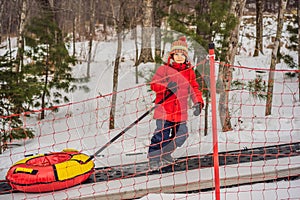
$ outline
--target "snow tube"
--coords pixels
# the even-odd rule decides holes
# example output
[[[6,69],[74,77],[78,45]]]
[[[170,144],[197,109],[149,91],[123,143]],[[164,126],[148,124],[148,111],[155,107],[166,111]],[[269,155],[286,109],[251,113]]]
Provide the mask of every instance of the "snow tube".
[[[47,154],[43,154],[31,156],[23,159],[19,161],[12,166],[7,173],[6,178],[10,184],[13,189],[25,192],[47,192],[59,190],[71,187],[79,184],[85,181],[93,173],[94,169],[94,162],[91,160],[86,162],[90,157],[75,150],[64,150],[61,152],[54,152]]]

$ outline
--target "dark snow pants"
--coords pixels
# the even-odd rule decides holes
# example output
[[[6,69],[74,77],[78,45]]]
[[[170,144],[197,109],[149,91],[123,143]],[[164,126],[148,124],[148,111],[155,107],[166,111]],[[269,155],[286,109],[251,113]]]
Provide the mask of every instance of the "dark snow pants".
[[[186,124],[186,122],[174,122],[163,120],[158,119],[157,121],[156,119],[156,125],[157,127],[151,141],[150,148],[149,146],[148,158],[154,160],[159,160],[165,155],[170,154],[174,152],[176,148],[182,146],[183,144],[186,140],[188,136],[188,130]]]

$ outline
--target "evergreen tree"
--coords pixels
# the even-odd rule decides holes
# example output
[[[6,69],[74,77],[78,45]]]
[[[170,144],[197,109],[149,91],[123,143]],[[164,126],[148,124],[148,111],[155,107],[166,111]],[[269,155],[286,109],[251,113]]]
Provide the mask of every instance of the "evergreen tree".
[[[287,27],[287,31],[289,34],[289,40],[286,46],[286,48],[292,51],[298,51],[298,64],[295,60],[294,62],[294,58],[288,54],[282,56],[282,57],[284,61],[290,68],[294,69],[298,69],[298,72],[287,72],[286,75],[292,78],[298,76],[298,90],[300,90],[300,55],[299,57],[300,49],[300,15],[300,5],[298,5],[298,11],[297,15],[295,14],[290,17],[290,22],[288,26]],[[300,94],[299,92],[298,99],[300,99]]]
[[[33,138],[34,136],[33,132],[31,129],[24,127],[23,122],[20,118],[22,112],[27,111],[26,106],[31,103],[27,101],[32,99],[35,94],[36,89],[30,90],[31,86],[34,82],[24,79],[23,74],[13,71],[14,60],[10,60],[9,57],[10,53],[8,52],[1,56],[0,57],[0,75],[1,79],[0,84],[0,123],[1,121],[0,130],[0,154],[5,150],[7,143],[13,139],[18,139]]]
[[[69,55],[68,51],[66,50],[65,43],[58,37],[62,35],[60,30],[55,21],[52,20],[52,16],[45,13],[43,16],[32,19],[30,23],[27,25],[25,37],[26,39],[26,44],[31,48],[25,52],[31,62],[24,67],[24,70],[37,80],[42,87],[40,91],[40,102],[36,102],[35,107],[42,107],[41,119],[45,117],[44,108],[51,107],[55,104],[61,103],[62,101],[67,102],[69,101],[68,97],[63,95],[60,91],[64,91],[66,93],[73,92],[77,87],[71,83],[75,81],[71,74],[71,64],[75,64],[75,59]],[[51,99],[51,101],[47,101],[47,99]]]
[[[287,27],[287,31],[290,35],[289,40],[289,42],[286,46],[286,48],[292,51],[297,51],[299,46],[298,41],[299,41],[298,38],[299,36],[297,23],[298,24],[299,24],[297,15],[292,15],[290,19],[290,23]],[[286,54],[287,55],[283,55],[282,57],[284,61],[289,67],[293,69],[297,69],[298,65],[290,55]],[[291,77],[295,77],[296,75],[296,73],[290,73],[290,72],[286,74]]]
[[[196,42],[193,46],[195,53],[195,59],[199,62],[205,59],[207,51],[202,50],[204,46],[206,50],[209,43],[213,41],[216,45],[216,54],[218,59],[225,61],[226,56],[228,52],[229,46],[229,41],[228,39],[237,22],[236,17],[230,13],[230,2],[226,1],[218,0],[212,1],[200,1],[195,8],[195,15],[187,15],[184,13],[173,11],[170,17],[170,23],[171,27],[175,30],[183,33],[187,35],[191,38]],[[201,65],[197,67],[197,71],[196,75],[198,81],[206,100],[205,106],[209,104],[209,76],[210,72],[209,68],[205,65]],[[204,129],[206,135],[208,126],[207,118],[205,118],[205,125]],[[207,116],[208,108],[207,106],[204,108],[205,112],[205,116]],[[191,27],[196,27],[196,31],[190,28]],[[222,89],[221,84],[217,87]]]

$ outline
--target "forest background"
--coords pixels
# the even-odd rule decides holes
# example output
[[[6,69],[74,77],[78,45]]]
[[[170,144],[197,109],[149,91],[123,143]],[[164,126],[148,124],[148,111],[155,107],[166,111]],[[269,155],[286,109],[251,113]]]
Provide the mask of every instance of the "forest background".
[[[274,15],[277,19],[277,26],[276,37],[272,38],[273,42],[270,68],[269,79],[266,85],[258,78],[254,80],[254,84],[247,84],[248,90],[254,90],[259,97],[266,99],[266,115],[270,115],[272,106],[273,76],[272,72],[275,68],[277,62],[284,60],[291,69],[300,69],[299,63],[288,55],[281,55],[280,50],[283,21],[289,20],[294,25],[287,28],[291,35],[288,48],[299,51],[299,0],[265,0],[196,0],[192,1],[162,0],[112,0],[108,1],[98,0],[33,0],[18,0],[10,1],[0,0],[0,48],[6,52],[0,56],[0,113],[1,119],[0,154],[6,149],[9,142],[15,139],[34,138],[34,132],[23,124],[22,115],[29,115],[36,111],[40,112],[39,119],[44,119],[46,110],[58,110],[57,105],[71,101],[63,93],[69,93],[78,89],[89,90],[84,85],[80,84],[88,81],[90,77],[90,64],[93,60],[92,46],[94,41],[108,41],[114,39],[118,40],[118,46],[112,67],[114,68],[112,97],[109,128],[114,130],[115,124],[115,112],[118,84],[119,66],[122,61],[121,49],[124,35],[130,33],[135,42],[136,52],[134,62],[136,69],[136,83],[138,83],[138,66],[142,63],[153,62],[158,66],[163,62],[163,58],[166,54],[164,45],[176,39],[173,35],[165,35],[163,30],[171,30],[187,36],[203,48],[195,48],[193,60],[195,64],[205,58],[209,43],[214,42],[216,46],[216,60],[220,61],[218,77],[219,109],[221,125],[224,132],[232,130],[228,101],[228,92],[232,87],[236,87],[238,83],[232,83],[232,68],[228,67],[233,64],[240,45],[238,43],[240,23],[243,16],[248,15],[254,16],[252,23],[256,24],[256,37],[250,36],[256,41],[255,50],[250,56],[257,56],[264,53],[263,44],[263,24],[263,16]],[[207,82],[203,81],[209,73],[203,68],[197,70],[198,81],[205,97],[207,105],[210,99]],[[72,66],[79,62],[87,62],[85,78],[73,78],[72,73]],[[88,41],[89,47],[86,54],[76,49],[75,42]],[[17,38],[17,51],[12,47],[11,38]],[[73,53],[67,51],[67,45],[72,45]],[[299,72],[289,74],[300,79]],[[141,37],[136,30],[141,27]],[[208,113],[208,106],[203,109]],[[156,40],[151,41],[152,34]]]

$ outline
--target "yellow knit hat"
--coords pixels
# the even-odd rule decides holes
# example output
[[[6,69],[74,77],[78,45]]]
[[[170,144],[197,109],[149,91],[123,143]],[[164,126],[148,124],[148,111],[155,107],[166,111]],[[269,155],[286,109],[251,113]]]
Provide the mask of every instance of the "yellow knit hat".
[[[171,48],[170,55],[176,53],[183,53],[187,58],[188,56],[188,46],[186,40],[187,39],[183,36],[178,39],[178,40],[173,42],[171,46]]]

